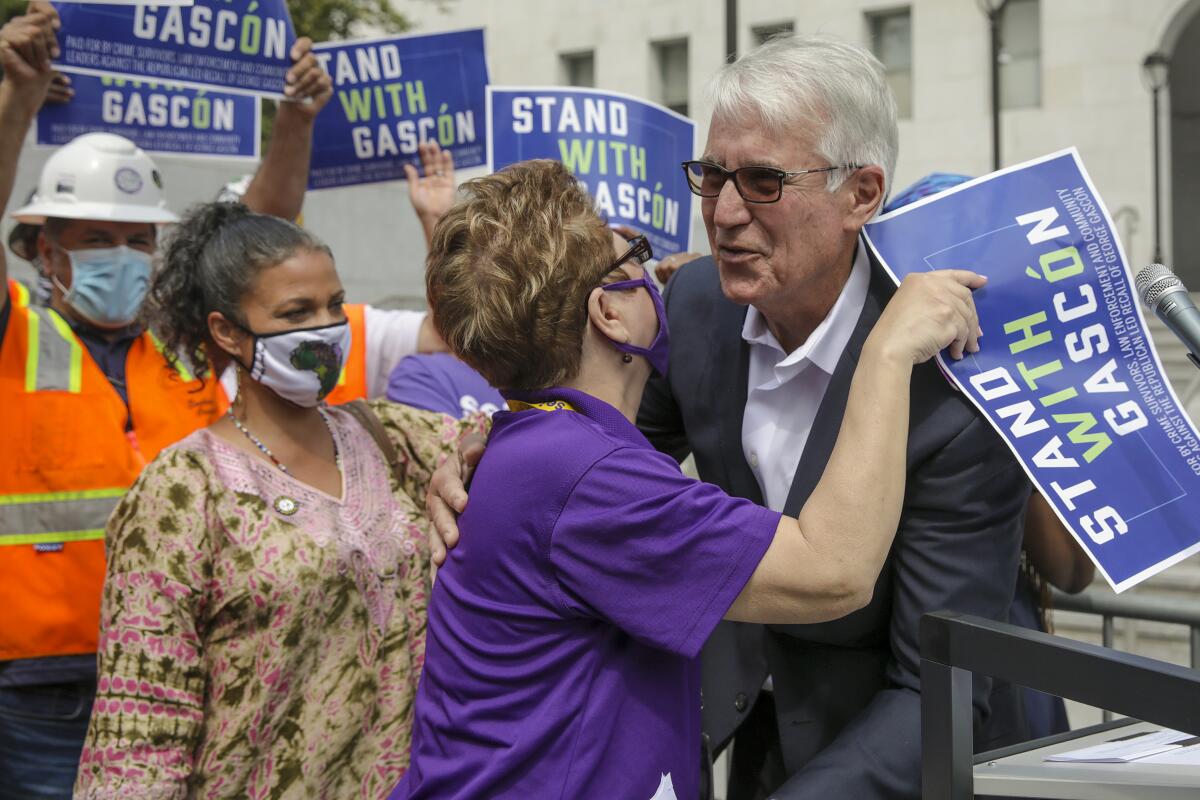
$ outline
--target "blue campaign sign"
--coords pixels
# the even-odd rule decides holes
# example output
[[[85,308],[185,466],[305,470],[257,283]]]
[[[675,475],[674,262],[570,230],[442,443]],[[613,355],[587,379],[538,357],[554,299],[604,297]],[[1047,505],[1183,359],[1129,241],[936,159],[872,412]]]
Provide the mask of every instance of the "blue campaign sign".
[[[689,250],[691,227],[691,194],[680,165],[695,154],[695,125],[691,120],[661,106],[623,94],[598,90],[526,87],[488,87],[488,164],[493,171],[527,159],[544,158],[560,160],[588,187],[598,210],[612,223],[624,223],[646,234],[658,257]]]
[[[289,53],[295,37],[285,0],[195,0],[194,5],[184,6],[58,3],[57,7],[62,24],[58,34],[61,53],[55,64],[70,71],[114,74],[129,78],[215,87],[268,96],[282,96],[286,73],[291,63]]]
[[[318,45],[315,53],[333,79],[335,97],[316,119],[309,187],[314,189],[404,179],[404,164],[418,162],[417,145],[431,139],[452,153],[457,167],[474,167],[484,163],[485,90],[488,80],[482,28],[429,35],[392,37]]]
[[[869,245],[895,278],[926,269],[967,268],[988,276],[989,283],[974,294],[984,335],[980,352],[956,362],[941,358],[942,366],[1007,442],[1041,492],[1116,591],[1122,591],[1200,550],[1200,439],[1165,376],[1144,321],[1127,263],[1110,217],[1074,148],[978,179],[883,216],[866,227]]]
[[[86,74],[71,74],[74,97],[67,103],[43,105],[35,121],[38,145],[60,146],[85,133],[100,131],[125,136],[146,151],[188,155],[259,158],[260,100],[251,95],[225,93],[173,84],[134,81],[108,76],[102,77]]]

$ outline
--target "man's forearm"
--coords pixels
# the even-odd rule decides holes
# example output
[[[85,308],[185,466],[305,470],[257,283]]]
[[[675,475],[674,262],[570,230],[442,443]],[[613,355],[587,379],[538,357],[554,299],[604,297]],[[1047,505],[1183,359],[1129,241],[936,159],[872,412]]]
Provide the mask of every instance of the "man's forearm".
[[[295,102],[281,101],[267,150],[259,168],[243,197],[243,202],[254,211],[293,221],[299,217],[302,210],[310,169],[313,138],[313,121],[298,110]]]
[[[19,159],[24,141],[36,112],[36,105],[31,105],[28,99],[18,95],[7,81],[0,81],[0,217],[7,209],[8,201],[14,189]],[[0,247],[0,292],[7,296],[8,267],[5,253]]]
[[[432,246],[433,232],[440,218],[417,214],[422,228],[427,249]]]
[[[831,581],[833,585],[849,584],[872,587],[893,541],[903,502],[910,396],[911,358],[896,357],[867,340],[854,375],[836,445],[821,478],[799,514],[800,529],[816,558],[830,567],[829,574],[847,579]]]

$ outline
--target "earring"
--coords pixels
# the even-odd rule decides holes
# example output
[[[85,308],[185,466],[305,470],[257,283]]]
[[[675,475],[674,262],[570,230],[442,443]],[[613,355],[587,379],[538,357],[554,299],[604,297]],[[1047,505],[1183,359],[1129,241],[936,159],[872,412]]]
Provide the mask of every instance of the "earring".
[[[236,394],[230,406],[238,417],[244,418],[244,398],[242,390],[242,384],[244,369],[239,363],[235,361]]]
[[[633,362],[633,356],[628,353],[624,353],[622,358],[623,362],[627,364]]]

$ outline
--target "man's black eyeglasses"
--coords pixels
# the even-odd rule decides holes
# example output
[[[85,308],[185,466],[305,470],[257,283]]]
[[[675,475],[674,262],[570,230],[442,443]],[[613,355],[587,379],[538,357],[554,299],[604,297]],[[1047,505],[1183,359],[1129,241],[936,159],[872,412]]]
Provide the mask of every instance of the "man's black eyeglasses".
[[[861,165],[849,164],[795,171],[788,171],[766,166],[747,166],[733,170],[702,160],[681,162],[691,191],[700,197],[713,198],[718,197],[729,177],[733,178],[735,187],[742,198],[747,202],[764,204],[777,202],[781,198],[784,180],[807,174],[825,173],[840,169],[858,169]]]

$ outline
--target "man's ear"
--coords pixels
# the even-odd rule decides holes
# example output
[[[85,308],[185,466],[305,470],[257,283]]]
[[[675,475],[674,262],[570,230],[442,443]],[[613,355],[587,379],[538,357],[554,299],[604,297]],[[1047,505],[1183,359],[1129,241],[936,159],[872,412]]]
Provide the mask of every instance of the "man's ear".
[[[216,345],[227,354],[236,358],[242,355],[242,349],[247,338],[245,331],[238,325],[227,319],[219,311],[211,311],[207,318],[209,333]]]
[[[882,168],[877,165],[867,165],[857,169],[846,181],[846,187],[850,193],[850,207],[847,216],[847,229],[857,232],[874,217],[884,200],[886,179]]]
[[[631,335],[625,324],[612,292],[607,292],[600,288],[594,288],[588,299],[588,318],[591,325],[595,327],[597,331],[612,341],[627,343],[631,340]]]

